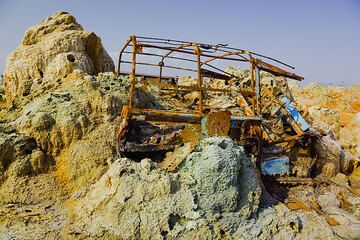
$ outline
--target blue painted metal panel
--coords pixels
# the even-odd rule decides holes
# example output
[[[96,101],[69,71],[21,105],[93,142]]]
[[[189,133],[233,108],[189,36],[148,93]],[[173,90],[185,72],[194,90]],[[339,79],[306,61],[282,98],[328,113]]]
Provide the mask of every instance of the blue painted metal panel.
[[[284,175],[288,173],[289,173],[290,169],[289,158],[286,156],[281,156],[283,157],[269,159],[260,164],[260,169],[262,174],[265,175],[275,176],[276,175]]]
[[[179,114],[179,116],[186,118],[192,119],[194,117],[190,114]]]
[[[307,122],[306,121],[297,110],[295,107],[286,96],[285,96],[280,99],[281,102],[286,103],[285,107],[290,113],[293,119],[294,119],[301,129],[301,130],[305,131],[309,129],[309,126]]]

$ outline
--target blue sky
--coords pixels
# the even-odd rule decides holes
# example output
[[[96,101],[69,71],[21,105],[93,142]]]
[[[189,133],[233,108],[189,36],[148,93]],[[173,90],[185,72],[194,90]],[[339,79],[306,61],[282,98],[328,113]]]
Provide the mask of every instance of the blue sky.
[[[4,72],[7,55],[17,47],[26,29],[59,10],[67,11],[76,17],[78,21],[86,30],[94,32],[101,37],[105,47],[112,57],[116,57],[117,53],[130,34],[135,34],[168,38],[175,38],[193,41],[216,43],[227,43],[233,46],[250,50],[277,58],[296,67],[295,72],[305,77],[305,83],[316,81],[327,84],[334,83],[360,84],[359,70],[360,66],[360,0],[299,0],[295,1],[275,0],[262,1],[240,0],[221,0],[197,1],[193,0],[153,1],[138,0],[106,1],[67,0],[59,1],[31,0],[0,0],[0,72]]]

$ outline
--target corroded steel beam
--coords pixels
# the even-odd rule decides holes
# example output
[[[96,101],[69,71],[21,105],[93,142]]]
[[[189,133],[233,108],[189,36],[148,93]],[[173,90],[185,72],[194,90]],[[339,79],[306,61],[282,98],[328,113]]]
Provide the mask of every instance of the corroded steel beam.
[[[305,79],[304,78],[304,77],[297,75],[294,73],[289,72],[277,67],[270,64],[262,61],[259,59],[254,59],[254,63],[257,65],[259,69],[270,73],[276,76],[281,76],[289,78],[300,81]]]

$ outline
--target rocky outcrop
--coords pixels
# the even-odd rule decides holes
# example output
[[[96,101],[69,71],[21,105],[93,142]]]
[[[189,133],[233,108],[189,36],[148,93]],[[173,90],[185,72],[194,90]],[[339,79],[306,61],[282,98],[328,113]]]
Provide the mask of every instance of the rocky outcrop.
[[[49,166],[49,162],[46,162],[46,156],[44,152],[39,149],[36,142],[34,138],[16,132],[15,128],[11,126],[5,124],[1,124],[0,127],[0,187],[10,176],[15,177],[30,176],[38,174],[44,172]]]
[[[150,161],[145,159],[138,163],[133,162],[127,159],[121,159],[114,162],[106,173],[102,176],[100,180],[92,186],[84,198],[78,201],[73,212],[76,213],[78,220],[76,226],[73,231],[82,233],[86,236],[97,237],[104,235],[118,237],[125,239],[137,238],[159,239],[169,234],[171,231],[176,232],[198,227],[194,221],[201,216],[195,211],[196,206],[193,196],[186,186],[179,179],[180,175],[171,175],[155,170],[155,165]]]
[[[188,177],[187,181],[196,197],[200,208],[209,214],[221,214],[231,212],[235,212],[240,210],[241,213],[239,217],[248,218],[257,211],[260,199],[261,191],[259,174],[257,174],[255,165],[246,154],[243,148],[237,145],[229,138],[211,138],[203,140],[200,146],[195,151],[189,155],[182,165],[179,171]]]
[[[351,173],[357,165],[360,160],[343,150],[338,142],[332,138],[328,135],[323,137],[316,141],[315,147],[317,154],[317,160],[315,164],[316,169],[318,174],[322,173],[329,177],[334,177],[337,173],[341,172],[347,174]]]
[[[114,161],[99,181],[84,191],[85,195],[75,201],[75,209],[72,211],[77,219],[76,224],[70,231],[79,233],[83,236],[98,237],[104,234],[108,237],[120,237],[126,239],[137,238],[188,238],[219,237],[235,230],[242,220],[246,219],[257,213],[261,192],[260,181],[253,164],[242,148],[238,146],[229,138],[210,138],[204,140],[195,152],[189,155],[177,173],[168,173],[158,170],[153,162],[149,159],[144,159],[139,164],[128,159],[121,159]]]
[[[285,95],[292,99],[292,93],[289,88],[288,84],[288,80],[283,77],[275,77],[272,75],[266,72],[261,72],[261,86],[264,86],[268,88],[274,96]],[[229,66],[226,70],[226,71],[234,76],[239,77],[234,80],[236,86],[237,86],[242,89],[246,89],[250,90],[252,86],[250,72],[248,69],[243,70],[237,67],[235,67]]]
[[[16,97],[26,96],[40,88],[56,85],[58,80],[65,77],[76,69],[82,70],[86,74],[96,74],[100,72],[113,71],[114,65],[111,59],[103,47],[100,38],[93,33],[85,31],[73,16],[65,12],[56,12],[54,15],[27,30],[19,47],[8,57],[3,79],[7,101],[11,101]]]
[[[339,122],[340,118],[339,113],[338,115],[336,111],[330,109],[322,108],[318,105],[314,105],[316,106],[313,106],[308,109],[308,114],[309,112],[308,118],[311,122],[311,126],[315,128],[322,134],[324,135],[329,134],[336,138],[338,138],[340,129],[340,124]]]
[[[340,142],[342,147],[346,150],[353,154],[355,156],[359,158],[360,158],[360,113],[357,113],[353,118],[349,124],[342,128],[341,127],[340,134]]]

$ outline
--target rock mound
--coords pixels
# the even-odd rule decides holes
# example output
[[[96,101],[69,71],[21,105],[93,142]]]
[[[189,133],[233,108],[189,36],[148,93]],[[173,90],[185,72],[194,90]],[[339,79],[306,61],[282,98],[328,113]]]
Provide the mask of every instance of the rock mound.
[[[75,18],[66,12],[56,12],[54,15],[27,30],[21,43],[15,51],[11,53],[7,60],[6,69],[4,73],[4,87],[7,100],[11,101],[17,96],[26,96],[38,89],[56,84],[56,81],[65,77],[76,69],[79,69],[88,74],[95,74],[114,70],[114,66],[113,62],[101,43],[101,39],[92,32],[87,32],[77,23]]]
[[[247,218],[257,211],[261,194],[260,179],[256,172],[256,168],[247,155],[242,147],[237,145],[229,138],[214,137],[203,140],[202,144],[191,154],[187,158],[180,168],[180,172],[188,176],[188,182],[198,201],[199,207],[206,212],[210,214],[220,214],[228,212],[234,212],[241,209],[243,217]]]
[[[253,164],[242,148],[238,146],[229,138],[214,137],[204,140],[195,152],[189,155],[177,173],[168,173],[158,170],[150,159],[145,159],[138,163],[125,158],[114,161],[104,175],[93,185],[79,194],[79,200],[75,199],[75,209],[71,212],[75,213],[76,223],[69,231],[80,233],[82,237],[120,237],[124,239],[138,238],[153,239],[169,238],[170,239],[180,237],[184,239],[195,238],[218,238],[235,231],[244,219],[257,212],[261,193],[260,182]]]
[[[357,157],[360,158],[360,112],[355,115],[350,123],[346,126],[340,130],[340,141],[343,148],[353,154]]]

